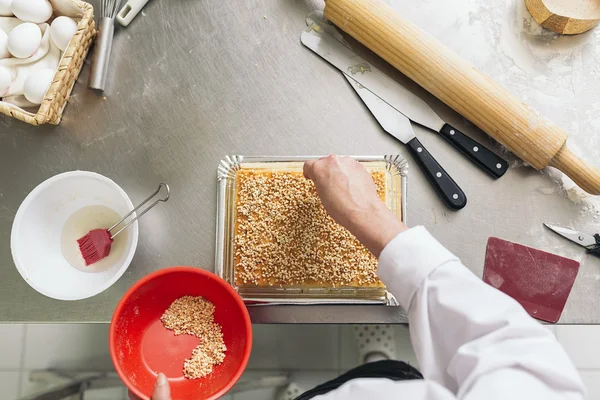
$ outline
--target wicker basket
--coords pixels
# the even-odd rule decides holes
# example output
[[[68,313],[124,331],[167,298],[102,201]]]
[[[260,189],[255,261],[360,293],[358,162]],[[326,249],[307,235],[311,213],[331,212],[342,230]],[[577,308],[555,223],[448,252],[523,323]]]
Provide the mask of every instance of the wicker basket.
[[[80,0],[62,0],[62,3],[67,3],[68,8],[75,11],[81,19],[78,24],[77,30],[61,58],[56,75],[38,110],[35,114],[5,103],[0,103],[0,112],[7,115],[33,125],[39,125],[47,123],[56,125],[60,122],[64,108],[79,74],[96,32],[93,14],[93,5]],[[55,16],[64,15],[55,7]]]

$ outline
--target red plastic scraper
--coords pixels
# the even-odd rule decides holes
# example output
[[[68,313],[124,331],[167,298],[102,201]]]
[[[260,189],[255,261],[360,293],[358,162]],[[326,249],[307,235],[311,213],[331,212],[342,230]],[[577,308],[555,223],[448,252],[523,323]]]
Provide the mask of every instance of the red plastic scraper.
[[[577,275],[580,263],[576,261],[529,247],[492,237],[488,239],[483,280],[518,301],[532,317],[555,324],[559,319]]]

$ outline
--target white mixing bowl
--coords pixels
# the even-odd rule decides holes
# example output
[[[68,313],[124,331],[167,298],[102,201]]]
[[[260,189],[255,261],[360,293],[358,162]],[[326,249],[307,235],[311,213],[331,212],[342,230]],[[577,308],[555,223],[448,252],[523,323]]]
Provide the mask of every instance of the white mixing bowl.
[[[57,175],[41,183],[27,196],[19,208],[13,223],[11,235],[11,248],[13,259],[17,269],[29,285],[39,292],[49,297],[62,300],[78,300],[93,296],[105,290],[120,278],[128,267],[134,255],[138,240],[138,223],[133,223],[127,230],[127,238],[126,247],[121,256],[106,269],[101,272],[83,272],[73,267],[64,257],[61,248],[62,230],[70,216],[84,207],[98,205],[109,207],[120,215],[124,215],[134,208],[127,195],[115,182],[97,173],[82,171],[73,171]]]

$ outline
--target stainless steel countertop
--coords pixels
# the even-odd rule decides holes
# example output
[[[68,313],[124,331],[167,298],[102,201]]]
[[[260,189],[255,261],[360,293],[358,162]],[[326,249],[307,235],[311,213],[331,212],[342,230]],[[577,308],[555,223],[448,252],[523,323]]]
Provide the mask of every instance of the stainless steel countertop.
[[[193,265],[212,270],[214,257],[217,162],[225,155],[380,154],[401,153],[411,160],[406,150],[381,130],[343,77],[328,64],[301,45],[299,38],[307,14],[315,8],[314,2],[294,0],[240,2],[152,0],[128,28],[117,31],[105,99],[86,89],[88,67],[83,70],[59,127],[33,127],[0,115],[0,321],[109,322],[116,303],[129,286],[151,271],[174,265]],[[12,263],[9,239],[13,218],[22,199],[40,182],[58,173],[75,169],[95,171],[116,180],[137,203],[161,181],[171,184],[172,200],[148,214],[140,223],[140,241],[134,261],[122,278],[108,290],[88,300],[69,302],[52,300],[37,293],[23,281]],[[513,167],[498,182],[490,179],[434,134],[415,126],[421,140],[468,194],[469,204],[461,212],[452,212],[441,203],[417,167],[409,172],[408,223],[424,225],[481,277],[487,238],[493,235],[581,260],[582,264],[561,323],[600,323],[600,260],[584,255],[584,251],[543,229],[542,222],[570,225],[591,232],[598,231],[600,221],[581,212],[583,207],[570,201],[547,175],[525,167],[509,154]],[[594,123],[588,111],[599,105],[600,82],[592,79],[600,54],[595,48],[600,41],[597,32],[565,40],[533,35],[521,1],[433,0],[416,6],[409,0],[397,0],[393,6],[570,131],[588,159],[598,160]],[[262,323],[406,322],[405,312],[398,308],[356,306],[282,307],[252,307],[252,321]],[[447,121],[501,152],[502,148],[431,96],[415,88]],[[547,57],[540,46],[557,50],[558,57]],[[396,79],[403,80],[399,74],[380,63]]]

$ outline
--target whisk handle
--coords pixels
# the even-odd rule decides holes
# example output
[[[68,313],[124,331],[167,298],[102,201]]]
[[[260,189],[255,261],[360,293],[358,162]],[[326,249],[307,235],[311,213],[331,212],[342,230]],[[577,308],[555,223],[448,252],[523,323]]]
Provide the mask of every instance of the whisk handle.
[[[99,28],[96,40],[88,84],[89,88],[103,91],[105,87],[109,63],[113,40],[114,30],[114,19],[106,17],[101,17],[99,24]]]
[[[170,189],[167,183],[160,183],[156,191],[152,194],[136,207],[127,214],[120,220],[107,230],[111,235],[111,239],[113,239],[120,233],[141,217],[160,202],[165,202],[169,200],[170,196]],[[159,192],[164,188],[166,192],[164,197],[158,199],[153,203],[141,212],[134,218],[129,221],[114,234],[112,232],[115,228],[152,199],[159,194]]]

